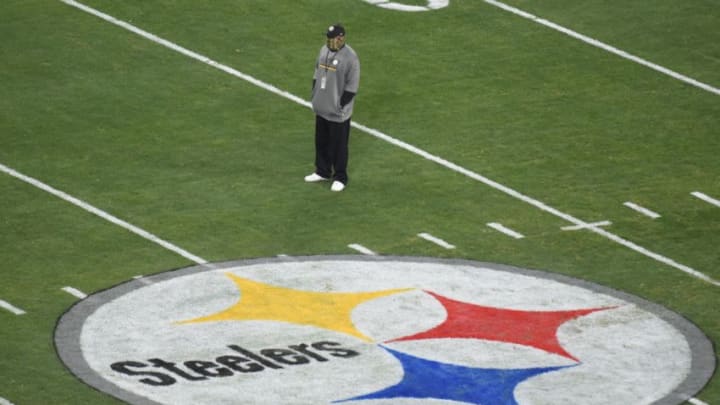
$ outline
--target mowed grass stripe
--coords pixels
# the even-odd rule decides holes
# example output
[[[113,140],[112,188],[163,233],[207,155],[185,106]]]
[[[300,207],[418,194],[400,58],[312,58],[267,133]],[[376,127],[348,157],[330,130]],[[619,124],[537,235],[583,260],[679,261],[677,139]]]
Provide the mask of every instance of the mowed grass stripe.
[[[647,257],[677,269],[716,286],[720,286],[720,282],[699,271],[678,262],[607,231],[596,227],[588,227],[586,222],[558,210],[536,199],[530,197],[479,174],[381,132],[356,122],[352,122],[353,127],[424,158],[439,164],[449,169],[465,175],[558,217],[562,218],[575,225],[582,226],[595,233]],[[234,76],[306,107],[311,107],[310,103],[294,95],[200,54],[178,45],[100,11],[73,0],[59,0],[64,3],[130,31],[149,40]]]

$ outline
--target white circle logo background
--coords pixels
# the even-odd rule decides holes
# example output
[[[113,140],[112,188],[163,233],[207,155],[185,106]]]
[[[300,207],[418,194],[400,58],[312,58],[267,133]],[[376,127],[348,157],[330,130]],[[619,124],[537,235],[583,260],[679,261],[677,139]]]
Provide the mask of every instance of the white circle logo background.
[[[70,369],[86,382],[132,403],[195,404],[247,403],[262,404],[314,404],[339,402],[380,391],[403,380],[403,366],[386,348],[436,362],[483,369],[564,368],[530,377],[512,389],[518,404],[582,404],[681,402],[682,393],[672,392],[686,383],[697,358],[683,332],[654,312],[648,311],[644,301],[595,285],[550,274],[476,262],[403,258],[367,259],[352,257],[291,258],[218,264],[216,269],[194,267],[149,277],[150,285],[134,281],[92,296],[71,309],[59,323],[56,337],[59,353]],[[448,318],[448,311],[432,294],[479,306],[521,311],[568,311],[591,308],[604,309],[566,321],[557,330],[557,341],[573,358],[515,342],[456,338],[391,341],[431,329]],[[354,336],[340,330],[277,320],[251,319],[183,323],[223,311],[241,302],[243,294],[228,275],[294,291],[325,293],[359,293],[403,289],[399,292],[363,301],[348,314],[359,334]],[[269,370],[191,381],[175,376],[176,384],[155,387],[138,381],[142,377],[115,372],[109,365],[126,360],[147,364],[138,371],[166,371],[150,366],[149,359],[163,359],[181,366],[186,361],[212,361],[219,356],[237,354],[227,347],[233,344],[254,352],[269,348],[285,348],[328,341],[359,354],[350,358],[332,358]],[[417,404],[418,398],[380,398],[371,404]],[[69,359],[81,351],[82,359]]]

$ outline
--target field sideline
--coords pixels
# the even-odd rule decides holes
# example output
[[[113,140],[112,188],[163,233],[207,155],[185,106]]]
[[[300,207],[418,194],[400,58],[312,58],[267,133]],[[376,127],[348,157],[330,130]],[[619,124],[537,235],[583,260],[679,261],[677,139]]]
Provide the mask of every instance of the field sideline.
[[[4,100],[0,102],[2,219],[4,278],[0,296],[3,341],[9,343],[0,361],[0,400],[16,404],[34,403],[117,402],[75,381],[55,356],[50,342],[54,322],[76,299],[135,277],[190,265],[243,258],[348,253],[464,258],[552,271],[605,285],[656,302],[688,318],[716,343],[720,333],[716,310],[719,284],[720,178],[717,90],[720,50],[711,28],[720,16],[704,7],[665,1],[652,11],[634,5],[625,12],[643,14],[646,31],[611,19],[618,9],[607,6],[581,12],[559,0],[540,6],[524,2],[452,2],[445,8],[418,13],[387,10],[358,1],[345,3],[337,18],[353,28],[349,39],[363,60],[363,82],[352,136],[351,185],[338,197],[301,180],[312,169],[311,118],[305,97],[319,34],[304,27],[325,24],[323,1],[277,2],[273,6],[226,1],[194,7],[180,2],[147,4],[61,1],[7,2],[0,29],[10,40],[0,47],[5,62],[0,70]],[[638,64],[554,31],[547,26],[567,27],[650,64]],[[720,402],[717,376],[689,404]],[[660,20],[665,23],[665,49],[657,46]],[[448,44],[459,45],[461,60],[455,63]],[[700,38],[708,46],[701,50],[688,45]],[[47,382],[44,390],[34,381],[39,377]],[[636,43],[620,35],[632,31]],[[271,32],[282,25],[282,36]],[[135,234],[118,232],[118,225]],[[697,22],[691,30],[683,21]]]

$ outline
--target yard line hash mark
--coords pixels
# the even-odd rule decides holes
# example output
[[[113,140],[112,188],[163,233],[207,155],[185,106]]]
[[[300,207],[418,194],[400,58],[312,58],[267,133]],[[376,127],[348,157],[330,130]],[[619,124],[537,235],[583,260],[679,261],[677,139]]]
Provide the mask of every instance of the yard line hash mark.
[[[428,241],[438,245],[446,249],[455,249],[455,246],[447,242],[428,233],[420,233],[416,236],[418,236]]]
[[[121,227],[182,256],[198,264],[202,265],[207,264],[207,261],[182,249],[175,245],[160,238],[155,235],[116,217],[87,203],[60,190],[54,188],[34,178],[25,175],[11,168],[0,163],[0,171],[56,196],[97,216]]]
[[[16,315],[22,315],[27,313],[23,310],[15,306],[4,300],[0,300],[0,307]]]
[[[74,296],[80,299],[83,299],[87,297],[87,294],[73,287],[66,286],[61,289],[69,294]]]
[[[587,223],[568,214],[562,212],[538,200],[525,195],[517,191],[479,174],[386,134],[353,121],[351,125],[361,131],[456,172],[478,181],[486,185],[553,215],[561,218],[575,225],[587,226]],[[69,5],[141,36],[149,40],[234,76],[310,109],[311,103],[296,96],[223,64],[173,43],[109,15],[72,0],[59,0]],[[587,227],[588,230],[626,247],[659,262],[684,272],[716,286],[720,286],[720,282],[696,270],[657,253],[651,251],[619,236],[598,227]]]
[[[359,244],[349,244],[348,247],[361,253],[367,255],[374,256],[378,254],[375,252]]]
[[[499,223],[488,223],[487,226],[516,239],[520,239],[525,237],[521,234],[507,227],[506,227]]]
[[[143,284],[148,285],[152,284],[152,281],[149,280],[142,275],[137,275],[132,278]]]
[[[691,193],[694,196],[709,203],[718,207],[720,207],[720,200],[715,199],[701,192],[696,191]]]
[[[602,226],[608,226],[612,224],[612,222],[607,220],[603,220],[605,221],[600,221],[592,223],[588,223],[585,225],[577,225],[567,226],[560,228],[564,231],[571,231],[585,229]]]
[[[661,215],[655,212],[641,206],[632,202],[627,201],[629,202],[624,202],[623,205],[653,219],[656,219],[661,217]]]
[[[544,19],[522,10],[494,0],[484,0],[484,2],[545,26],[579,40],[583,42],[631,61],[649,68],[678,80],[720,96],[720,89],[704,83],[692,78],[651,62],[612,46],[559,25],[548,20]]]

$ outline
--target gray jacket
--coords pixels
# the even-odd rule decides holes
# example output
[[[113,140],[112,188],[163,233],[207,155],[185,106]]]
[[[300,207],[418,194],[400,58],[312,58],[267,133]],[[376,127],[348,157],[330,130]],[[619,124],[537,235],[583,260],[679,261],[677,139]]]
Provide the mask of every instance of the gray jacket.
[[[346,44],[336,52],[332,51],[326,46],[321,47],[315,68],[312,101],[313,111],[324,119],[335,122],[344,122],[352,116],[355,98],[342,108],[340,104],[341,97],[344,91],[357,93],[359,87],[360,67],[358,56],[352,48]]]

